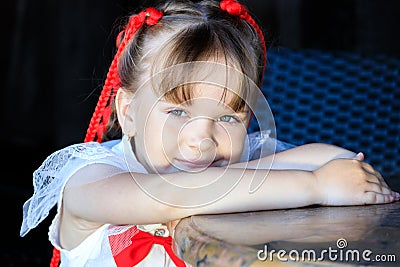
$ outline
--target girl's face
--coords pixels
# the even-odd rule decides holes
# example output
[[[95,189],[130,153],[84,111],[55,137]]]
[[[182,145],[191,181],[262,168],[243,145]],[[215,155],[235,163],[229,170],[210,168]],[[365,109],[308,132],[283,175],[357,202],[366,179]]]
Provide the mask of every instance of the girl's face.
[[[157,96],[152,89],[141,90],[135,96],[127,111],[129,115],[131,123],[127,123],[122,127],[130,127],[127,132],[136,132],[132,140],[136,157],[150,173],[168,173],[180,171],[193,171],[215,166],[223,166],[239,161],[243,148],[246,135],[246,127],[249,119],[248,112],[236,112],[227,105],[234,94],[228,90],[223,98],[224,89],[215,85],[206,84],[204,85],[196,85],[193,90],[192,100],[179,104],[171,103]]]

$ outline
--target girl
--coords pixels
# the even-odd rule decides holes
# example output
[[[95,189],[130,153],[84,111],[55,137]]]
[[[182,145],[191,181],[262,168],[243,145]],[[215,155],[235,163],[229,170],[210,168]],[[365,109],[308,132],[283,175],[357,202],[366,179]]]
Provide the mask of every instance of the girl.
[[[300,207],[314,204],[325,205],[355,205],[388,203],[399,199],[399,194],[392,191],[374,168],[363,161],[363,156],[335,146],[320,144],[312,144],[291,148],[269,136],[267,131],[246,135],[246,128],[252,115],[262,81],[266,59],[265,42],[261,31],[244,6],[232,0],[191,2],[187,0],[169,0],[155,8],[150,8],[130,17],[124,29],[117,37],[118,50],[109,70],[103,90],[89,126],[85,142],[67,147],[50,155],[34,173],[35,194],[24,204],[21,237],[39,224],[48,214],[50,209],[57,203],[57,213],[50,227],[49,238],[56,250],[51,265],[57,267],[60,253],[62,266],[189,266],[173,253],[171,246],[174,227],[179,219],[194,214],[223,213]]]

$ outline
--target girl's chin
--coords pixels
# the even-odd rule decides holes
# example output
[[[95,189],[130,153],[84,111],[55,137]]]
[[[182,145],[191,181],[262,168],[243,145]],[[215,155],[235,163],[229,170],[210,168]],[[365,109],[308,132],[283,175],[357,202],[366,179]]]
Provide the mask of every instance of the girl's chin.
[[[191,164],[193,165],[188,164],[184,164],[180,162],[177,162],[173,164],[170,164],[166,166],[152,166],[152,170],[148,172],[150,173],[167,174],[171,173],[184,172],[200,172],[208,168],[209,167],[223,167],[233,163],[234,162],[229,162],[225,160],[220,160],[216,161],[211,163],[212,164],[203,165]]]
[[[180,172],[200,172],[208,168],[209,167],[208,165],[202,166],[192,165],[194,166],[182,164],[180,164],[177,163],[172,165],[166,166],[162,166],[154,167],[154,173],[163,174],[175,173]]]
[[[207,168],[207,166],[205,167],[194,167],[194,168],[186,166],[171,166],[168,168],[164,168],[158,171],[160,172],[157,173],[164,174],[174,173],[181,172],[199,172]]]

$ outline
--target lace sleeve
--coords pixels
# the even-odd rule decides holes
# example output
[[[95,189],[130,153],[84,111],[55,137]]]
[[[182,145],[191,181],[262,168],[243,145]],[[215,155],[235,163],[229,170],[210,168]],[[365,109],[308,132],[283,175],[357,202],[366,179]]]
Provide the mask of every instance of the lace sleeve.
[[[112,151],[102,146],[96,142],[89,142],[70,146],[56,152],[47,157],[40,167],[33,173],[33,183],[34,191],[33,196],[24,203],[23,208],[23,219],[20,231],[20,236],[25,236],[29,231],[35,227],[48,216],[49,212],[55,205],[59,199],[64,186],[71,174],[71,168],[69,166],[72,160],[76,159],[80,159],[85,162],[94,161],[104,158],[109,157],[113,155]],[[75,171],[77,170],[77,166],[75,164]]]

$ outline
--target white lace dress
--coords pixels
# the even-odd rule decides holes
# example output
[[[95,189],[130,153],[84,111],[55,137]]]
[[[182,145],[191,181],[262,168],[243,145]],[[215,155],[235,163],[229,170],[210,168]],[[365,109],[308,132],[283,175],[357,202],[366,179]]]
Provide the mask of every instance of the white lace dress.
[[[64,186],[70,177],[78,170],[90,164],[100,163],[104,166],[108,166],[103,173],[105,178],[121,172],[131,171],[143,173],[148,173],[145,169],[137,160],[132,150],[125,147],[128,142],[123,140],[115,140],[102,143],[93,142],[74,144],[51,154],[34,173],[33,177],[34,187],[34,195],[23,205],[23,220],[20,233],[21,237],[25,235],[47,217],[51,209],[57,204],[57,213],[49,229],[49,239],[52,245],[61,251],[61,267],[99,267],[123,267],[122,264],[117,265],[114,257],[132,244],[131,239],[141,231],[158,235],[160,228],[163,237],[170,236],[165,226],[160,224],[148,225],[129,225],[119,226],[106,224],[98,229],[72,250],[66,250],[60,247],[59,237],[60,217],[60,210]],[[245,161],[293,147],[292,145],[270,138],[268,132],[257,132],[248,135],[241,161]],[[154,244],[149,253],[137,266],[147,267],[162,266],[176,266],[162,245]]]

